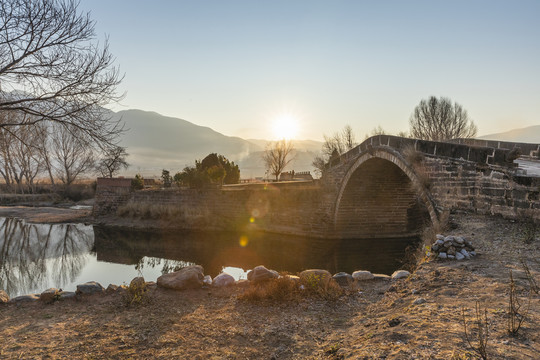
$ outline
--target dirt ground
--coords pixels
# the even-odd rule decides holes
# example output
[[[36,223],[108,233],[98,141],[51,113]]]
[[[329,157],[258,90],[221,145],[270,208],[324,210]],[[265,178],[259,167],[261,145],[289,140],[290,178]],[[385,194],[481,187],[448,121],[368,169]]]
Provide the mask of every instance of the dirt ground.
[[[470,261],[433,261],[421,264],[408,279],[392,281],[376,280],[360,283],[358,288],[334,301],[309,297],[299,302],[248,302],[237,298],[245,289],[240,286],[226,289],[207,288],[184,291],[175,291],[152,287],[147,294],[148,301],[126,307],[122,294],[85,296],[77,300],[66,300],[47,305],[40,302],[0,305],[0,358],[12,359],[123,359],[127,358],[154,359],[471,359],[479,358],[465,339],[462,311],[467,321],[472,345],[476,346],[474,311],[476,303],[487,312],[489,335],[486,348],[489,359],[540,359],[540,295],[532,291],[521,261],[528,263],[534,280],[540,285],[540,239],[524,242],[534,229],[527,225],[498,218],[459,213],[451,217],[452,229],[446,234],[461,235],[471,239],[479,255]],[[524,321],[516,336],[507,333],[508,308],[510,289],[509,270],[513,270]]]

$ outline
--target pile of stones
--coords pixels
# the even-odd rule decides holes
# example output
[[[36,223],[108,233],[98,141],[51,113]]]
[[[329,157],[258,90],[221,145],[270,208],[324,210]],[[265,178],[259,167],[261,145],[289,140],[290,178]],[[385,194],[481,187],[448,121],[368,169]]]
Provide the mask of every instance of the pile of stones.
[[[462,260],[467,259],[476,256],[475,249],[472,244],[469,240],[463,237],[459,236],[446,236],[440,234],[436,235],[436,240],[431,246],[431,253],[433,258]]]

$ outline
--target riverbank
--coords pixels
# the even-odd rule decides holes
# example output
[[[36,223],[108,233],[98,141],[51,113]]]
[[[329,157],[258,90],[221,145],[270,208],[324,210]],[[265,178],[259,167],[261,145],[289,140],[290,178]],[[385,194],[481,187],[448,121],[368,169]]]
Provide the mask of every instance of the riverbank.
[[[61,207],[59,206],[41,206],[37,207],[27,206],[0,206],[0,217],[7,217],[23,219],[28,222],[37,223],[93,223],[93,219],[91,216],[91,206],[83,203],[78,205]]]
[[[522,359],[535,359],[540,352],[540,296],[534,292],[530,298],[530,308],[516,337],[507,335],[507,312],[510,289],[509,270],[513,270],[523,315],[527,307],[530,285],[522,263],[528,264],[534,281],[540,283],[540,240],[531,234],[535,229],[529,225],[498,218],[456,213],[451,218],[452,228],[447,234],[464,236],[472,240],[478,254],[473,260],[455,261],[433,261],[422,263],[408,279],[393,281],[375,280],[359,283],[359,289],[332,301],[310,297],[299,302],[249,302],[240,300],[237,296],[246,290],[242,287],[201,289],[181,291],[150,288],[147,303],[126,307],[121,294],[86,296],[77,301],[67,300],[47,305],[40,302],[0,305],[0,358],[123,358],[276,359],[330,359],[334,358],[369,359],[463,359],[475,358],[465,339],[462,310],[470,327],[474,329],[473,318],[476,301],[487,313],[490,331],[487,347],[489,358]]]

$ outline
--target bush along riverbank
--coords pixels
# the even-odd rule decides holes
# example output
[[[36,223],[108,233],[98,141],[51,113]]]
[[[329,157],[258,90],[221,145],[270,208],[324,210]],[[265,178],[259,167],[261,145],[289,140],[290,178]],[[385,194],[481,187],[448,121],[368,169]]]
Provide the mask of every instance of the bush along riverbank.
[[[438,239],[434,235],[428,242],[413,273],[402,272],[398,280],[364,271],[331,275],[325,271],[313,270],[295,275],[282,274],[260,267],[252,269],[248,280],[236,281],[224,273],[210,279],[199,266],[189,267],[150,283],[136,277],[129,285],[103,287],[91,283],[97,293],[82,289],[61,301],[61,293],[52,290],[48,300],[13,301],[0,305],[0,357],[29,359],[42,357],[99,358],[146,358],[167,359],[171,358],[308,359],[427,359],[535,359],[540,352],[540,298],[538,285],[540,281],[540,242],[532,225],[490,217],[454,213],[450,220],[452,226],[444,234],[443,247],[448,236],[454,237],[450,246],[461,253],[459,237],[470,241],[476,255],[460,260],[439,257],[440,251],[431,248]]]

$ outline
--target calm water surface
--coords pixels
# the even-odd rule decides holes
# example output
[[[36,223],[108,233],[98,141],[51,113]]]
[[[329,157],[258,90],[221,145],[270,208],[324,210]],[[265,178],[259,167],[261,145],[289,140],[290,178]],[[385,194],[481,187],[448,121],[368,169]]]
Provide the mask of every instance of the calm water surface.
[[[225,270],[237,279],[245,278],[249,269],[262,264],[269,268],[294,273],[310,268],[322,268],[334,273],[341,271],[352,272],[360,269],[389,274],[403,265],[407,248],[416,244],[418,239],[330,240],[262,233],[185,233],[128,231],[89,226],[81,224],[30,224],[18,219],[0,218],[0,287],[12,297],[24,294],[38,293],[52,286],[73,292],[78,284],[90,281],[98,281],[105,287],[111,283],[118,285],[128,283],[133,277],[142,275],[148,281],[154,281],[161,275],[179,266],[199,264],[204,267],[205,273],[214,276]]]

